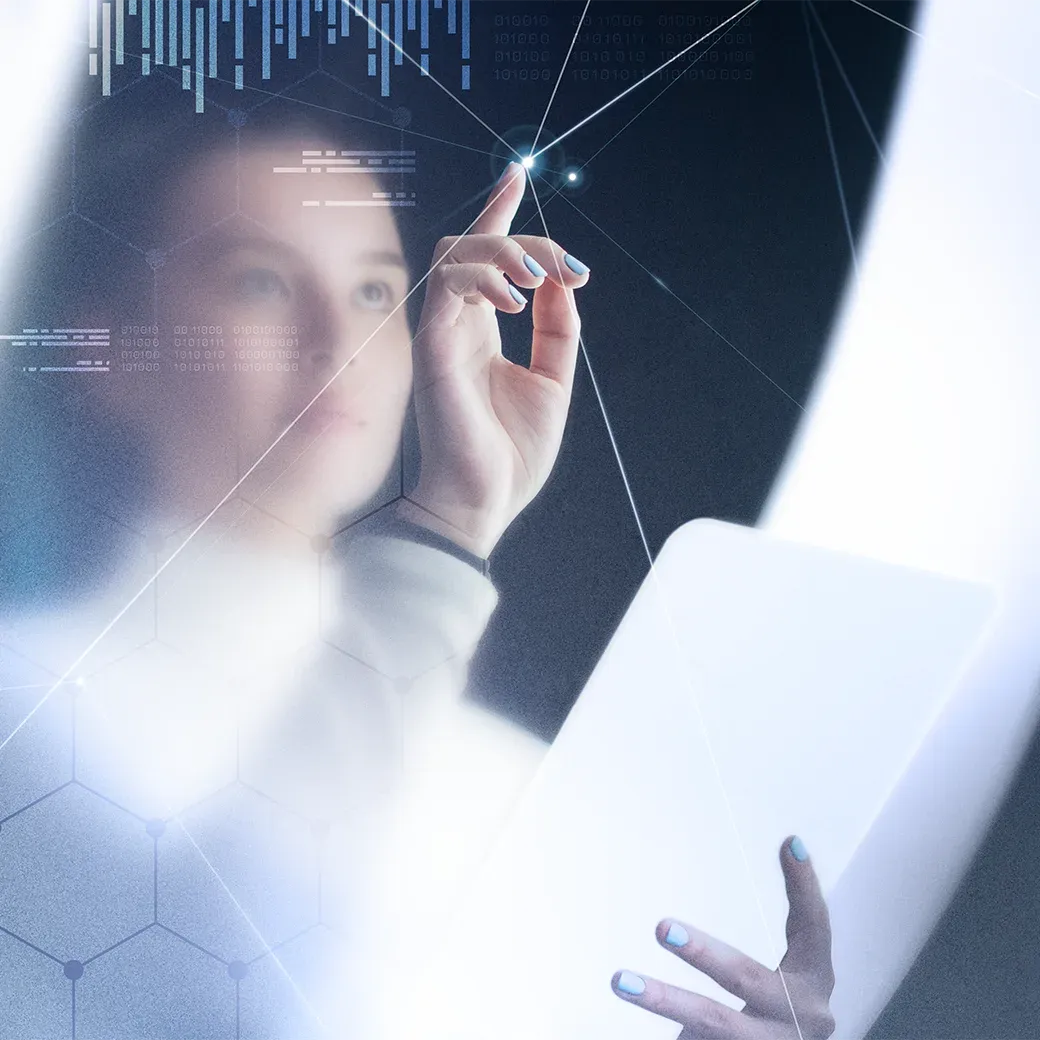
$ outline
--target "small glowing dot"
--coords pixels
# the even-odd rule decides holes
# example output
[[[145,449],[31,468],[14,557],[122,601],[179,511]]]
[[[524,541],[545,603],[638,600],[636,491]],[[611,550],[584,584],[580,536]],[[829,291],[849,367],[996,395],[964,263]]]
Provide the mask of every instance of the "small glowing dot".
[[[86,681],[85,677],[81,676],[75,680],[75,684],[77,687],[82,688],[86,685]]]
[[[577,174],[574,172],[570,172],[568,175],[568,181],[573,182],[577,180]]]
[[[530,169],[534,166],[535,160],[532,155],[528,155],[523,157],[522,164],[525,169]]]

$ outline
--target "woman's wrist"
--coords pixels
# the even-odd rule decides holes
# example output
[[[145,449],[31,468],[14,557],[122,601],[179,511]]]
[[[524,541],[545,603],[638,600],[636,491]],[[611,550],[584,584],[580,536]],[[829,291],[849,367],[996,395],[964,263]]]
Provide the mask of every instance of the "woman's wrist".
[[[391,515],[405,522],[423,527],[449,540],[467,552],[482,560],[487,560],[499,539],[479,518],[470,518],[465,524],[446,515],[444,511],[426,507],[417,495],[401,497],[392,506]]]

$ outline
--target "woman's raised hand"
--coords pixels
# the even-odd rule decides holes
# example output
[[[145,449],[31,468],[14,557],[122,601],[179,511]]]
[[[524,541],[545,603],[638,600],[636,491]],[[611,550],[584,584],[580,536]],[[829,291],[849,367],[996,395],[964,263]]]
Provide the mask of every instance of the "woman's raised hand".
[[[509,164],[469,234],[442,239],[437,246],[414,347],[414,391],[422,457],[419,483],[399,506],[405,516],[439,531],[479,556],[486,557],[509,525],[542,489],[557,459],[570,403],[580,327],[573,290],[587,283],[589,269],[548,238],[508,234],[525,189],[525,172],[518,163]],[[513,363],[502,356],[497,311],[518,314],[529,304],[515,286],[532,290],[533,334],[529,366]]]
[[[826,1040],[836,1027],[828,1004],[834,986],[829,915],[816,874],[799,838],[784,841],[779,853],[790,904],[786,933],[789,946],[777,972],[689,925],[667,919],[657,925],[657,938],[662,946],[746,1002],[740,1013],[706,997],[627,971],[618,972],[611,982],[617,996],[684,1026],[680,1040]]]

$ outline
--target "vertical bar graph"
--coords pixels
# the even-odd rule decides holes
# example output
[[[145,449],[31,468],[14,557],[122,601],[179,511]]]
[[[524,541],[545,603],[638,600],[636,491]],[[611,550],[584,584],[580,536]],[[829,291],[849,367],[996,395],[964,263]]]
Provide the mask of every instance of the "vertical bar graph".
[[[197,105],[204,107],[206,88],[198,79],[219,79],[222,47],[230,51],[233,22],[235,49],[235,88],[244,91],[246,35],[260,35],[261,79],[270,81],[274,77],[273,51],[285,46],[284,56],[294,62],[306,52],[308,38],[326,28],[329,45],[350,36],[351,13],[364,22],[368,31],[355,42],[360,49],[367,43],[367,76],[379,79],[381,96],[391,95],[391,66],[405,66],[405,32],[418,32],[421,53],[418,62],[422,75],[430,76],[431,38],[435,31],[461,36],[461,89],[471,89],[471,32],[472,0],[341,0],[78,0],[88,8],[89,74],[99,79],[103,97],[129,84],[120,67],[136,61],[136,28],[132,19],[140,18],[141,76],[151,75],[153,64],[180,68],[183,90],[195,92]]]
[[[125,62],[124,39],[125,23],[125,0],[116,0],[116,52],[115,61],[117,65],[123,65]]]
[[[196,7],[195,12],[195,102],[196,114],[204,113],[205,56],[204,51],[205,45],[204,12],[203,7]],[[215,25],[216,5],[216,0],[211,0],[210,8],[211,18],[211,28]]]
[[[381,96],[386,97],[390,95],[390,56],[389,52],[390,36],[390,5],[387,1],[380,4],[381,23],[381,63],[382,67],[381,86]]]
[[[210,78],[216,78],[218,73],[217,58],[217,44],[218,38],[217,34],[218,30],[217,21],[217,0],[210,0],[209,13],[209,36],[208,40],[209,54],[209,63],[208,74]]]
[[[110,2],[104,2],[102,7],[102,96],[111,96],[111,68],[112,30],[111,17],[112,11]]]
[[[262,79],[268,81],[271,77],[271,0],[262,0]]]

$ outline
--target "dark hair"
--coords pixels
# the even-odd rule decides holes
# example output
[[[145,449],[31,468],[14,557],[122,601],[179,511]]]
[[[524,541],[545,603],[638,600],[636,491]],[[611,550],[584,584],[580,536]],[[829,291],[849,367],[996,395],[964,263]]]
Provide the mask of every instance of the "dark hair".
[[[42,216],[56,194],[68,193],[70,211],[24,243],[4,324],[14,328],[55,328],[90,317],[107,322],[152,324],[155,272],[171,245],[158,218],[163,197],[177,176],[208,154],[277,138],[295,140],[303,148],[339,143],[352,148],[405,148],[402,134],[383,111],[370,105],[362,117],[356,90],[340,79],[316,71],[289,90],[244,105],[242,95],[229,95],[200,115],[172,71],[157,69],[114,96],[82,105],[70,119],[71,169],[58,168],[53,185],[41,192],[38,208]],[[0,613],[42,605],[53,607],[76,600],[98,583],[137,535],[153,492],[151,466],[143,447],[115,417],[98,415],[68,382],[37,380],[18,371],[26,359],[11,351],[0,388]],[[199,230],[234,211],[234,199],[199,198]],[[414,229],[402,219],[397,224],[414,273],[417,254]],[[408,305],[414,327],[420,295],[414,293]]]

